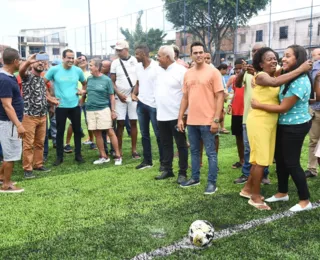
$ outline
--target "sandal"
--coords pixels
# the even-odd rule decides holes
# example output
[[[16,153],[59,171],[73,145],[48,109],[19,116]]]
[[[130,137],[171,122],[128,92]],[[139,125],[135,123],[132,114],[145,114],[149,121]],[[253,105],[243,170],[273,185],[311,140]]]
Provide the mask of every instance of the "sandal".
[[[233,164],[232,167],[233,169],[237,169],[242,167],[242,164],[239,162],[237,162]]]
[[[219,132],[223,134],[228,134],[231,132],[224,128],[219,131]]]
[[[239,194],[240,196],[244,198],[251,199],[251,196],[253,195],[246,194],[241,191]],[[263,202],[265,198],[262,196],[261,195],[261,199]]]
[[[141,159],[141,157],[139,153],[135,152],[133,152],[132,155],[132,159]]]
[[[16,185],[18,183],[16,182],[12,182],[11,180],[10,185]],[[4,184],[3,183],[3,180],[0,180],[0,185]]]
[[[265,202],[261,203],[256,203],[251,199],[249,199],[248,204],[249,204],[257,209],[262,210],[271,210],[271,209]]]

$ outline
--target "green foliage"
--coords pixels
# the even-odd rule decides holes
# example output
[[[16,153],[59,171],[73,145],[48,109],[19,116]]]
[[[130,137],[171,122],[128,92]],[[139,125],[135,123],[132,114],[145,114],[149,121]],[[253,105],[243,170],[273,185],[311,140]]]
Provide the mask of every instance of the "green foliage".
[[[130,54],[134,54],[135,45],[136,46],[143,43],[143,44],[147,44],[150,50],[150,52],[157,52],[160,46],[163,45],[164,38],[165,38],[167,34],[166,34],[161,30],[152,28],[148,30],[148,32],[143,31],[142,25],[141,23],[141,19],[143,12],[144,11],[140,11],[137,19],[135,31],[132,33],[127,29],[120,28],[121,32],[129,43],[130,47]]]
[[[234,29],[236,25],[236,0],[210,0],[210,8],[208,13],[208,0],[187,0],[183,1],[169,0],[164,0],[165,4],[166,16],[169,21],[174,24],[175,29],[179,30],[183,30],[185,23],[187,31],[198,37],[201,42],[206,46],[206,51],[212,51],[212,45],[217,53],[220,49],[220,44],[222,39],[226,36],[227,32]],[[270,1],[271,0],[239,0],[238,13],[238,25],[244,25],[255,15],[257,15],[258,11],[263,10]],[[206,39],[209,32],[210,38]]]

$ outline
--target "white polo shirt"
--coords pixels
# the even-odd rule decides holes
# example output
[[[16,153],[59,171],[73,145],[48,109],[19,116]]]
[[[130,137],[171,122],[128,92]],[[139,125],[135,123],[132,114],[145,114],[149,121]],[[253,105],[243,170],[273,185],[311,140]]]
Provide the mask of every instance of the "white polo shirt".
[[[116,74],[116,82],[115,82],[119,92],[129,97],[131,94],[132,89],[130,85],[123,69],[118,58],[112,62],[110,72],[112,74]],[[133,87],[135,86],[137,81],[136,68],[138,62],[137,61],[135,57],[131,56],[128,60],[122,60],[123,63],[126,69],[132,83]]]
[[[160,68],[158,64],[153,60],[152,59],[149,65],[146,69],[144,68],[142,63],[138,63],[136,70],[137,78],[139,82],[139,95],[138,97],[141,102],[151,107],[156,108],[155,93],[155,82],[157,74],[157,72]]]
[[[174,62],[165,70],[161,68],[157,74],[156,83],[156,88],[155,92],[157,111],[157,121],[169,121],[178,119],[180,106],[181,101],[183,96],[182,89],[183,85],[184,75],[187,70],[186,68]]]

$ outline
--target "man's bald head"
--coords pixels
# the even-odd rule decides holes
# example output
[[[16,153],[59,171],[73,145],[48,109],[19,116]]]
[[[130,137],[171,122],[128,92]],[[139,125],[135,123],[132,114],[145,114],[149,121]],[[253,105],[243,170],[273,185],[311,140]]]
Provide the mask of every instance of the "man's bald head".
[[[104,75],[108,75],[110,72],[111,65],[111,61],[105,60],[103,62],[102,60],[101,73],[103,73]]]
[[[313,61],[317,61],[320,60],[320,48],[317,48],[313,50],[312,53],[312,59]]]

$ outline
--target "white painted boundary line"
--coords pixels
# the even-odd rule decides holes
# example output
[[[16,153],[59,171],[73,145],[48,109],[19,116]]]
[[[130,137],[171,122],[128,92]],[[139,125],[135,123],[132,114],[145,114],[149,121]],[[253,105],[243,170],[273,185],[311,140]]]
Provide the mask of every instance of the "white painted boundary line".
[[[249,221],[243,224],[237,225],[233,227],[222,230],[218,232],[215,232],[213,240],[217,240],[222,238],[229,237],[233,235],[242,231],[246,230],[265,224],[287,217],[290,217],[296,214],[295,212],[286,211],[281,213],[275,214],[265,218],[254,220]],[[177,251],[185,249],[203,250],[203,248],[196,247],[192,245],[187,236],[180,241],[168,246],[160,248],[148,253],[143,253],[136,256],[131,260],[149,260],[154,257],[161,256],[167,256]],[[312,203],[313,207],[312,210],[320,207],[320,202]],[[212,244],[208,245],[211,246]]]

